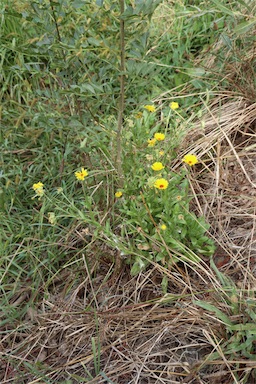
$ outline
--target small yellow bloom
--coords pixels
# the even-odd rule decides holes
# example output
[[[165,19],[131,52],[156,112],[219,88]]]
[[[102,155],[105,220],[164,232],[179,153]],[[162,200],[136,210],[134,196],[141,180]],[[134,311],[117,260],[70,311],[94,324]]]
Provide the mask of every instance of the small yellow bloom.
[[[144,108],[148,111],[152,113],[156,111],[156,107],[155,109],[154,105],[145,105]]]
[[[41,198],[44,194],[45,192],[43,188],[44,184],[42,182],[38,182],[38,183],[33,184],[32,189],[36,192],[36,196],[34,197],[38,197]]]
[[[139,112],[135,114],[135,118],[138,119],[142,118],[143,114],[142,112]]]
[[[160,156],[162,156],[166,153],[162,150],[160,150],[159,153]]]
[[[168,185],[169,184],[167,180],[163,178],[159,178],[161,179],[157,179],[154,184],[154,187],[161,190],[167,189]]]
[[[181,195],[177,195],[176,198],[177,201],[181,201],[182,200],[182,196]]]
[[[116,199],[117,198],[120,198],[123,194],[121,191],[117,191],[115,194]]]
[[[41,182],[40,182],[33,184],[33,186],[32,187],[34,191],[37,191],[39,189],[43,189],[44,184]]]
[[[168,227],[164,224],[163,223],[160,227],[161,230],[165,231],[167,228]]]
[[[146,142],[148,142],[148,147],[153,147],[156,143],[157,140],[154,138],[152,139],[150,139]]]
[[[88,177],[88,171],[82,167],[81,170],[82,171],[79,171],[75,172],[75,177],[76,175],[77,180],[83,181],[84,180],[87,175]]]
[[[152,164],[151,168],[155,171],[159,171],[163,169],[164,167],[164,165],[160,162],[156,162]]]
[[[155,133],[154,136],[155,140],[159,141],[163,141],[165,138],[165,134],[161,133]]]
[[[176,102],[171,102],[170,104],[170,108],[173,110],[175,110],[179,108],[179,104]]]
[[[198,160],[196,155],[191,154],[187,154],[187,156],[186,154],[182,160],[184,162],[190,166],[192,166],[198,163]]]

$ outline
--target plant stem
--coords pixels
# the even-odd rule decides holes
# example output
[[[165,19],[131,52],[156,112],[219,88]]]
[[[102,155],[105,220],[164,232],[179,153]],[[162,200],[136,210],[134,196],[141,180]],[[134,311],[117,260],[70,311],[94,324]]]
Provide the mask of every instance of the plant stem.
[[[50,0],[50,5],[52,12],[52,14],[54,21],[57,34],[58,41],[61,47],[62,44],[62,41],[59,29],[57,20],[55,11],[53,2],[51,1],[53,0]],[[64,62],[66,61],[66,58],[63,48],[61,49]]]
[[[124,21],[121,16],[120,19],[120,92],[119,109],[118,113],[117,132],[117,136],[116,141],[117,139],[116,152],[116,166],[118,178],[118,186],[119,188],[123,186],[123,182],[122,161],[122,138],[123,118],[125,99],[125,36]],[[120,8],[120,16],[124,13],[124,0],[119,0]]]

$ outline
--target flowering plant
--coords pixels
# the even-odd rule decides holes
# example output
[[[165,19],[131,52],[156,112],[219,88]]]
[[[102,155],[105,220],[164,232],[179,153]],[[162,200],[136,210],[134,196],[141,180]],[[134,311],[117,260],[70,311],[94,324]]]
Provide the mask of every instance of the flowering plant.
[[[118,201],[118,209],[120,213],[120,226],[129,239],[129,255],[126,259],[127,263],[131,264],[131,274],[136,274],[151,262],[158,262],[167,267],[178,262],[199,262],[202,256],[209,256],[215,251],[214,243],[207,235],[208,226],[203,217],[198,217],[190,210],[190,202],[193,196],[190,190],[188,176],[191,168],[200,162],[195,154],[185,154],[179,172],[172,172],[170,162],[175,156],[175,148],[168,132],[169,126],[164,130],[152,120],[152,110],[143,114],[140,120],[136,119],[134,126],[129,122],[130,134],[130,140],[127,144],[123,163],[125,175],[125,184],[123,190],[122,199]],[[178,103],[172,102],[169,109],[174,111],[179,107]],[[140,142],[144,137],[144,145]],[[134,255],[130,256],[132,248]],[[147,117],[151,112],[150,119]]]
[[[133,120],[127,119],[127,129],[123,135],[123,157],[122,161],[123,179],[123,184],[117,184],[111,191],[114,216],[109,220],[108,215],[111,208],[102,213],[102,207],[109,202],[104,198],[106,184],[104,178],[99,182],[95,184],[95,172],[82,167],[72,173],[72,189],[69,196],[60,187],[54,195],[49,197],[48,188],[46,195],[43,182],[35,183],[32,187],[39,199],[43,197],[43,212],[47,212],[48,223],[55,227],[61,218],[70,217],[75,218],[92,229],[93,236],[100,237],[112,246],[117,247],[131,268],[133,276],[145,268],[151,263],[158,263],[167,268],[178,262],[199,262],[202,256],[210,256],[214,251],[214,245],[212,241],[207,235],[208,226],[203,217],[196,217],[195,213],[191,212],[190,202],[193,197],[190,191],[188,174],[199,161],[195,154],[186,154],[183,158],[177,171],[172,171],[172,161],[176,158],[174,137],[171,133],[169,124],[163,129],[163,122],[157,125],[154,105],[144,107],[143,111],[139,118],[135,114]],[[169,108],[175,111],[177,104]]]

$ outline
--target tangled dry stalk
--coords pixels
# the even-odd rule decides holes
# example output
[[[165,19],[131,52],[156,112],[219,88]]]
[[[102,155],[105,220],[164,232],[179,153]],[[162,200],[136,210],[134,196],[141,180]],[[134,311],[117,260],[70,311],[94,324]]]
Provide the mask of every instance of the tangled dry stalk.
[[[129,281],[124,270],[114,284],[102,283],[103,274],[91,284],[87,275],[78,285],[70,278],[68,295],[63,286],[59,293],[56,286],[47,300],[42,302],[36,310],[29,309],[22,324],[16,324],[16,328],[9,332],[1,342],[1,353],[3,358],[8,356],[8,364],[2,364],[1,382],[6,383],[12,382],[41,383],[41,379],[35,379],[36,375],[42,368],[50,373],[44,375],[52,382],[60,382],[68,378],[74,383],[78,377],[86,379],[91,373],[91,383],[150,383],[189,382],[197,376],[199,370],[202,382],[208,382],[209,366],[213,379],[217,367],[221,366],[224,375],[228,374],[221,360],[213,367],[205,358],[214,348],[211,334],[221,332],[221,325],[208,318],[193,305],[192,300],[195,292],[201,290],[200,284],[193,282],[188,273],[186,277],[187,282],[183,284],[180,276],[170,275],[170,290],[174,292],[162,297],[159,289],[160,273],[156,268]],[[34,366],[35,376],[25,374],[27,364]],[[93,339],[100,349],[93,353]]]
[[[193,143],[189,149],[196,152],[201,160],[201,167],[195,173],[192,185],[198,198],[197,210],[206,216],[211,225],[211,230],[218,242],[217,258],[223,258],[222,263],[228,264],[226,272],[233,273],[241,271],[247,282],[250,275],[251,284],[255,284],[254,280],[256,271],[255,266],[256,247],[255,226],[256,194],[256,137],[255,133],[256,121],[256,104],[248,104],[241,96],[231,100],[227,97],[221,97],[215,101],[204,118],[190,134],[185,141]]]

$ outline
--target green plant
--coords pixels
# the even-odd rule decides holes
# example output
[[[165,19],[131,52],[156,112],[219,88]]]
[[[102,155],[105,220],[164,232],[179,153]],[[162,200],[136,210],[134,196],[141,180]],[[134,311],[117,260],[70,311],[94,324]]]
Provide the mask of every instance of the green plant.
[[[182,117],[178,111],[166,108],[162,111],[167,115],[161,120],[161,124],[157,123],[156,108],[152,105],[146,105],[143,113],[132,120],[127,121],[126,135],[123,146],[125,152],[123,164],[125,180],[122,194],[116,203],[121,237],[126,238],[131,248],[140,254],[133,257],[128,257],[127,261],[132,267],[131,271],[133,275],[146,267],[149,262],[160,262],[166,267],[183,260],[198,262],[201,255],[211,255],[215,248],[213,242],[206,234],[209,227],[203,218],[197,218],[190,210],[190,201],[192,197],[189,186],[189,168],[198,161],[195,155],[190,155],[182,160],[189,165],[175,172],[169,170],[171,164],[175,158],[175,139],[180,140],[181,131],[179,126]]]
[[[97,196],[100,189],[104,188],[106,181],[104,176],[102,180],[102,186],[94,185],[94,175],[97,171],[84,169],[74,172],[73,179],[77,178],[77,192],[75,200],[71,188],[54,195],[50,191],[44,196],[41,183],[36,183],[33,187],[37,193],[39,199],[45,199],[53,225],[57,222],[62,223],[62,218],[72,217],[85,226],[89,225],[91,233],[95,238],[101,238],[110,245],[119,249],[126,258],[126,262],[131,266],[131,273],[136,274],[147,267],[150,262],[158,262],[167,267],[181,261],[196,263],[200,261],[200,256],[211,256],[215,249],[213,242],[206,234],[209,227],[202,216],[198,218],[190,210],[190,201],[192,197],[189,186],[189,168],[198,162],[197,157],[191,154],[186,155],[183,160],[188,165],[175,172],[169,170],[170,164],[175,158],[175,130],[178,137],[179,135],[175,117],[182,118],[181,112],[177,111],[178,103],[172,103],[173,109],[165,108],[166,118],[161,120],[161,125],[157,124],[156,109],[154,105],[146,105],[143,112],[134,114],[134,118],[127,120],[122,143],[123,151],[122,166],[124,178],[122,187],[115,191],[109,190],[111,202],[116,195],[110,218],[106,209],[101,210],[97,201]],[[174,131],[171,138],[170,129]],[[42,211],[46,214],[46,208]]]
[[[211,354],[211,359],[217,359],[224,356],[228,359],[238,361],[237,368],[239,368],[239,360],[246,359],[256,360],[255,350],[256,336],[256,326],[255,322],[256,318],[256,306],[254,294],[253,292],[249,292],[239,289],[231,279],[219,271],[211,257],[210,263],[212,268],[216,275],[220,285],[218,292],[216,292],[216,300],[222,303],[222,307],[226,310],[219,309],[217,306],[205,301],[195,300],[196,305],[213,314],[223,326],[226,332],[225,337],[217,335],[215,336],[216,348],[216,352]]]

